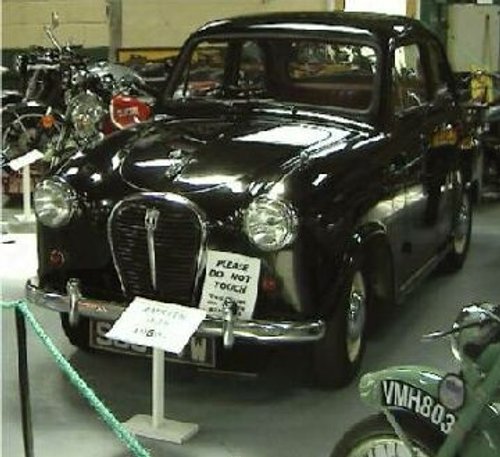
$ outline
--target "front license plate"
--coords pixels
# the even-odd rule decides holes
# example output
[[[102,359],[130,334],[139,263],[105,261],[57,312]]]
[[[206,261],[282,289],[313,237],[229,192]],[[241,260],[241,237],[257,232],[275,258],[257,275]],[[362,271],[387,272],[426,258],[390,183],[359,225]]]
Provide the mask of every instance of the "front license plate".
[[[144,346],[132,344],[106,338],[105,335],[111,328],[113,324],[112,322],[90,320],[89,346],[93,348],[107,351],[139,356],[151,356],[152,352],[151,348]],[[215,355],[215,341],[211,338],[193,336],[179,356],[173,354],[165,353],[165,359],[174,362],[209,367],[215,367],[216,358]]]

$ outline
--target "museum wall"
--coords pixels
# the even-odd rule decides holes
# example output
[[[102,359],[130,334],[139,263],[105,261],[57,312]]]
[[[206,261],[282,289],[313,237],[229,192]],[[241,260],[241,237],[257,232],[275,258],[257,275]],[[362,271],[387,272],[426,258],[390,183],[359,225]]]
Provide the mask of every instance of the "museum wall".
[[[201,25],[213,19],[255,12],[306,10],[326,10],[326,0],[220,0],[192,1],[196,6],[192,8],[186,8],[186,0],[145,0],[141,1],[133,0],[123,0],[123,47],[170,46],[180,46],[188,35]],[[137,21],[139,17],[149,19]]]
[[[108,46],[108,28],[106,14],[106,4],[105,0],[14,0],[2,0],[2,48],[23,48],[34,44],[41,45],[49,45],[49,42],[43,31],[43,24],[50,23],[51,11],[57,11],[61,19],[61,24],[57,33],[61,39],[70,41],[75,44],[81,44],[86,47]]]
[[[212,19],[255,12],[306,10],[326,10],[327,2],[324,0],[142,0],[123,0],[122,46],[126,47],[179,46],[192,31],[200,25]],[[57,33],[60,38],[88,48],[108,45],[108,27],[106,13],[106,0],[2,0],[2,49],[23,48],[34,44],[49,45],[43,31],[43,24],[49,23],[51,11],[57,11],[62,21]],[[187,3],[192,3],[193,7],[189,8]]]

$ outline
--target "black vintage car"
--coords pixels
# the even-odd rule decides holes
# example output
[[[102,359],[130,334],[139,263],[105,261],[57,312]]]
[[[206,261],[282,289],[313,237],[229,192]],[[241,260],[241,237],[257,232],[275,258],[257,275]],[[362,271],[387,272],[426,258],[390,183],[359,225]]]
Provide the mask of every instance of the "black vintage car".
[[[310,345],[317,382],[335,388],[351,381],[360,366],[367,330],[391,306],[400,301],[418,281],[439,264],[451,270],[461,268],[468,250],[471,226],[471,203],[460,167],[463,126],[448,62],[439,41],[418,22],[407,18],[367,14],[327,13],[289,13],[242,17],[211,22],[187,39],[171,75],[160,115],[153,121],[112,135],[93,148],[78,153],[37,187],[34,197],[38,223],[39,278],[27,282],[28,300],[61,313],[63,328],[73,345],[130,350],[129,346],[102,337],[135,296],[206,309],[208,313],[186,355],[203,363],[214,340],[227,350],[244,343]]]

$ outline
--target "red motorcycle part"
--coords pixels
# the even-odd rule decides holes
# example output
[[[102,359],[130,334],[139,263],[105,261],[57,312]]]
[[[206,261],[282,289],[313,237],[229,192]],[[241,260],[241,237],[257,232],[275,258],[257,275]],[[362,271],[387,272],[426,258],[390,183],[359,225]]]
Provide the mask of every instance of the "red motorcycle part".
[[[53,127],[56,121],[54,117],[50,114],[46,114],[40,117],[40,123],[43,129],[49,129]]]
[[[119,94],[113,97],[110,104],[110,114],[113,124],[120,129],[123,129],[127,127],[147,120],[151,115],[151,107],[137,98]]]

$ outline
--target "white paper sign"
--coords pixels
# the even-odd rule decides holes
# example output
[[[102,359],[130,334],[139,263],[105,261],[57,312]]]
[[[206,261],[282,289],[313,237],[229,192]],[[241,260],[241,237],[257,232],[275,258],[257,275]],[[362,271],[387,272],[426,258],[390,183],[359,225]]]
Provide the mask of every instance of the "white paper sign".
[[[252,318],[257,297],[260,268],[260,259],[223,251],[207,250],[206,275],[200,302],[200,308],[206,310],[210,316],[221,317],[224,303],[228,298],[232,300],[238,305],[238,318],[247,320]]]
[[[191,337],[195,332],[206,315],[205,311],[197,308],[193,308],[170,303],[164,303],[140,297],[136,297],[130,304],[106,335],[107,338],[118,340],[128,343],[157,348],[171,353],[180,354]]]
[[[40,151],[35,148],[27,153],[10,161],[9,165],[12,170],[17,171],[24,167],[33,163],[37,161],[42,158],[43,158],[44,154]]]

